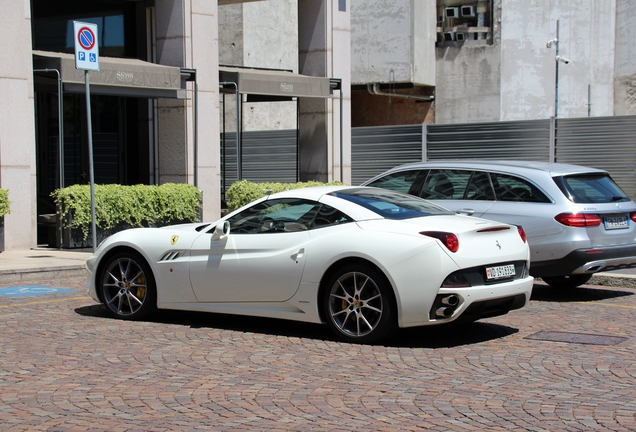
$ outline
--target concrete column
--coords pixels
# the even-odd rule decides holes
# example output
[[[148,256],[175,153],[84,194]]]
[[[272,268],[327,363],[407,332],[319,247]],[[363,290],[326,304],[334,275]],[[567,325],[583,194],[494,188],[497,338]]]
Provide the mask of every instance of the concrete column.
[[[319,99],[301,98],[299,121],[300,127],[300,180],[314,180],[325,181],[340,180],[340,167],[343,162],[344,181],[350,184],[350,123],[350,33],[348,0],[298,0],[299,40],[299,73],[306,75],[339,78],[343,80],[344,97],[343,122],[343,147],[344,161],[340,161],[340,99]],[[339,96],[338,90],[333,95]]]
[[[198,151],[197,157],[198,187],[203,191],[204,199],[203,220],[210,221],[218,219],[221,214],[220,155],[219,92],[219,84],[218,17],[217,2],[206,0],[192,0],[191,20],[192,30],[191,46],[187,58],[188,64],[197,71],[198,97]]]
[[[187,166],[186,101],[170,99],[158,99],[158,158],[159,184],[170,182],[179,183],[188,183]],[[156,43],[157,51],[156,56],[158,64],[180,67],[185,67],[186,33],[185,25],[186,19],[186,3],[182,0],[158,0],[155,2],[156,8]]]
[[[34,106],[30,2],[29,0],[11,0],[2,2],[2,13],[0,17],[0,36],[4,42],[0,46],[0,87],[0,94],[4,97],[0,106],[0,188],[9,189],[9,198],[11,202],[11,213],[4,218],[4,237],[6,250],[19,249],[28,249],[36,246],[36,191]]]
[[[218,17],[217,2],[206,0],[158,0],[154,3],[156,7],[157,35],[157,59],[160,64],[196,69],[198,91],[197,98],[198,123],[196,128],[198,137],[195,158],[195,138],[194,83],[188,83],[187,101],[170,100],[164,99],[159,101],[159,174],[160,182],[186,182],[192,184],[196,181],[197,185],[203,192],[203,219],[209,221],[217,219],[220,215],[220,178],[218,60]]]

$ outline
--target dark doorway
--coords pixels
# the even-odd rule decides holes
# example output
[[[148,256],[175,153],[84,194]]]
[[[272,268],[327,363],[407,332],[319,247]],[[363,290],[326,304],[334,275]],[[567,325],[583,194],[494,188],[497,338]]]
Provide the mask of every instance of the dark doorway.
[[[154,1],[94,0],[87,2],[79,2],[72,0],[31,0],[33,50],[74,53],[72,22],[76,20],[98,24],[99,56],[134,58],[147,61],[149,43],[146,30],[148,11],[154,5]],[[152,100],[119,96],[91,95],[91,123],[92,127],[94,176],[96,184],[149,184],[151,177],[153,148],[152,129]],[[59,110],[58,96],[53,73],[36,72],[34,81],[36,114],[36,147],[37,215],[53,214],[57,211],[50,193],[60,187]],[[85,95],[64,92],[63,101],[64,154],[62,186],[90,183],[90,176],[88,154],[87,120]],[[46,242],[48,227],[38,227],[38,244]]]

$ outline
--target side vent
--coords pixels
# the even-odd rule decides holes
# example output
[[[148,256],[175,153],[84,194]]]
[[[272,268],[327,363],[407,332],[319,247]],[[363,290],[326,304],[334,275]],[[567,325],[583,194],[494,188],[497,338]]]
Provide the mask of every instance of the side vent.
[[[170,251],[166,253],[160,258],[159,262],[166,261],[172,261],[177,259],[184,255],[185,252],[182,250],[178,251]]]

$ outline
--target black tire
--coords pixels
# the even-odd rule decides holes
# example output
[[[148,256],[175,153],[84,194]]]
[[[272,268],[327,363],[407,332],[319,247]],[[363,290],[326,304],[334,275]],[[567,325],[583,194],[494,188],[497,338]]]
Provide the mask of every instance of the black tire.
[[[155,280],[149,265],[139,254],[131,252],[122,252],[109,257],[102,269],[98,282],[98,289],[109,313],[114,317],[127,320],[138,320],[146,317],[156,310],[157,297]]]
[[[397,330],[397,313],[393,294],[390,284],[382,273],[372,267],[364,265],[348,265],[336,271],[329,280],[323,298],[323,304],[328,325],[337,336],[346,342],[355,343],[370,343],[379,341],[389,336]]]
[[[576,275],[569,275],[549,277],[542,277],[542,280],[552,287],[557,288],[564,288],[568,289],[575,288],[588,282],[591,278],[593,274],[578,274]]]

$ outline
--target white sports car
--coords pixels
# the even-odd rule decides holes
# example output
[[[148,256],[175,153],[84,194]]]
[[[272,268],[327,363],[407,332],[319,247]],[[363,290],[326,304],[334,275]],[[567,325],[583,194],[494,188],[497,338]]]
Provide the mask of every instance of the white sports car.
[[[138,228],[120,232],[106,239],[87,262],[91,277],[89,292],[94,300],[104,304],[113,316],[125,319],[141,319],[158,308],[260,316],[328,324],[339,337],[348,342],[368,343],[385,338],[398,328],[475,320],[504,314],[528,304],[534,280],[529,275],[529,250],[522,227],[455,214],[426,200],[379,188],[335,186],[300,189],[274,194],[258,200],[211,224],[197,223],[155,228]]]

